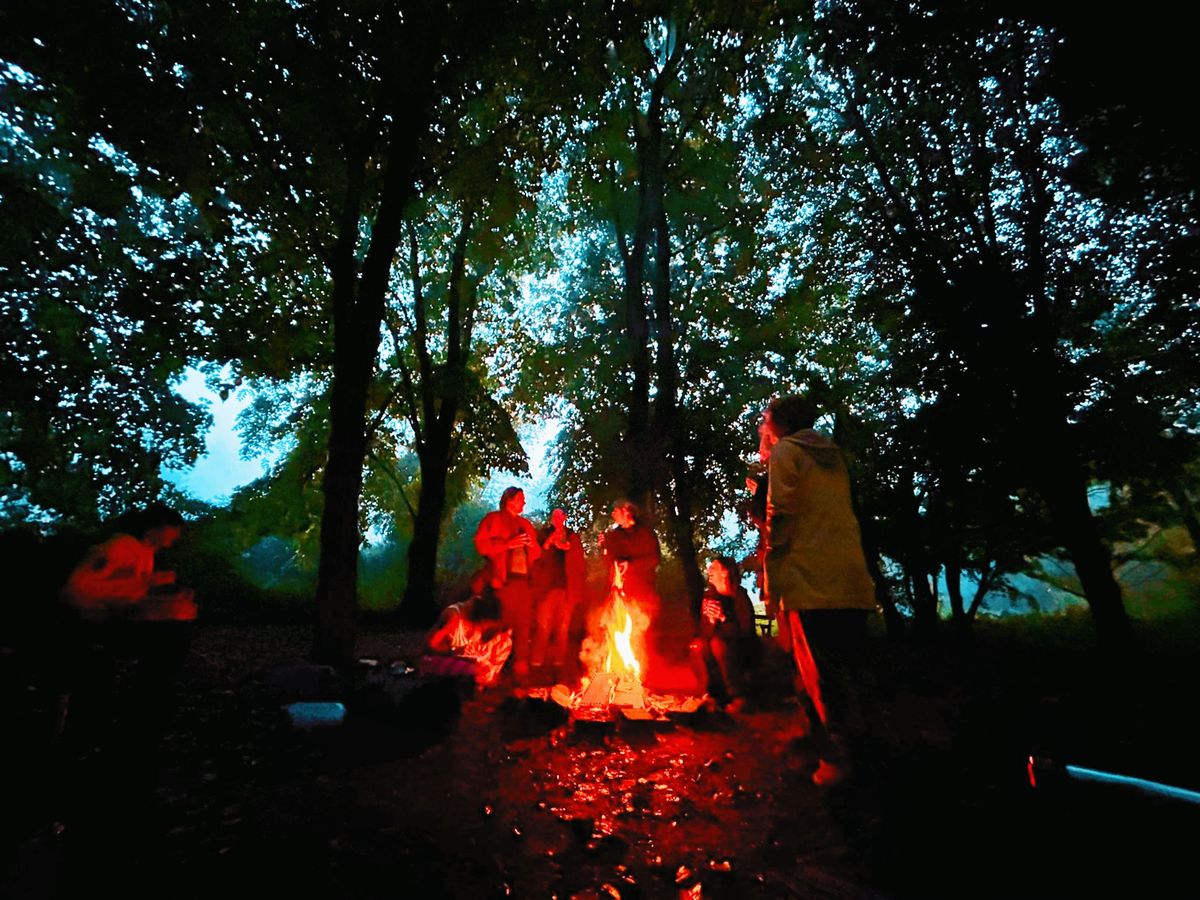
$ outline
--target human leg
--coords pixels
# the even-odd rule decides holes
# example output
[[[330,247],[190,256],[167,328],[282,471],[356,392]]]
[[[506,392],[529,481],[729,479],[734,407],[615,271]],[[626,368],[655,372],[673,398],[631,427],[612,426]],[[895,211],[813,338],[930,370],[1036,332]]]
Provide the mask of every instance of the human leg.
[[[575,615],[575,606],[568,599],[564,590],[561,599],[557,606],[557,610],[552,637],[551,652],[554,664],[561,670],[566,668],[571,661],[570,655],[572,627]]]
[[[708,648],[708,639],[699,637],[692,640],[688,645],[689,657],[689,662],[699,690],[703,692],[710,692],[712,685],[710,665],[710,652]]]
[[[842,781],[849,772],[850,754],[847,744],[850,731],[861,730],[863,720],[857,684],[861,674],[865,646],[867,614],[861,610],[829,610],[808,611],[802,614],[804,642],[814,677],[810,679],[816,688],[816,694],[810,692],[810,699],[817,710],[821,727],[820,740],[821,756],[819,768],[813,773],[812,780],[818,785],[830,785]]]
[[[801,615],[798,610],[787,610],[785,616],[793,658],[796,668],[796,686],[798,695],[807,697],[814,714],[812,725],[823,733],[827,725],[827,714],[823,698],[821,679],[817,661],[812,651]]]
[[[510,576],[507,582],[496,591],[500,604],[501,619],[505,626],[512,629],[512,639],[513,643],[511,656],[515,674],[522,677],[528,674],[530,647],[531,615],[529,586],[527,580],[520,577]]]
[[[736,635],[729,635],[718,632],[710,642],[710,651],[723,685],[725,694],[732,700],[743,695],[743,667]]]
[[[561,588],[551,588],[537,602],[535,611],[536,627],[533,639],[532,664],[538,666],[545,664],[560,666],[565,662],[566,645],[569,626],[569,613],[565,611],[565,591]]]

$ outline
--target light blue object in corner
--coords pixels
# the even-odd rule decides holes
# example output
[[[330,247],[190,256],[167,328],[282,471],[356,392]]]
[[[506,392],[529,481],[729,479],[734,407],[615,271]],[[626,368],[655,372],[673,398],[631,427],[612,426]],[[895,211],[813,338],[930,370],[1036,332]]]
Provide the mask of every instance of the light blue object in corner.
[[[283,707],[293,727],[303,730],[310,730],[341,725],[344,721],[346,710],[345,705],[340,702],[294,702]]]

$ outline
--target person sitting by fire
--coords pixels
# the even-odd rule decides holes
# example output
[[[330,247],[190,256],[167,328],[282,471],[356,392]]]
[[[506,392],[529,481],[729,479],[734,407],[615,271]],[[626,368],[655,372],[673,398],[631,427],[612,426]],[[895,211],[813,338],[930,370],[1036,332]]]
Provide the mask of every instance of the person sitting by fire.
[[[699,684],[706,689],[716,703],[730,712],[739,712],[744,706],[745,677],[755,640],[753,606],[745,589],[741,586],[739,568],[732,558],[724,556],[712,560],[707,569],[707,586],[702,598],[698,634],[689,646],[693,668]]]
[[[197,610],[192,589],[176,587],[176,572],[154,568],[156,551],[172,546],[181,536],[183,518],[167,506],[155,505],[128,520],[137,535],[119,531],[102,543],[92,547],[70,575],[62,591],[62,600],[86,621],[99,622],[119,619],[144,622],[191,621],[196,618]]]
[[[533,563],[542,552],[533,525],[521,515],[525,506],[525,494],[519,487],[509,486],[502,494],[498,510],[489,513],[481,520],[474,537],[475,548],[485,559],[485,579],[499,601],[500,618],[505,626],[512,629],[513,676],[520,682],[528,678],[531,631],[531,603],[529,579]]]
[[[534,562],[532,583],[536,624],[533,638],[531,663],[534,670],[549,665],[557,678],[569,662],[568,647],[573,618],[583,596],[586,573],[586,562],[581,541],[577,532],[567,526],[565,510],[556,509],[552,511],[550,524],[538,531],[538,540],[543,554]]]
[[[131,772],[140,769],[139,778],[149,777],[160,735],[174,709],[174,686],[189,649],[197,608],[192,589],[177,586],[175,571],[156,568],[156,554],[180,540],[184,521],[177,511],[159,503],[123,517],[109,538],[90,548],[71,572],[60,591],[60,600],[71,616],[63,640],[70,656],[58,698],[55,728],[56,741],[70,730],[79,740],[103,743],[110,731],[124,745],[114,757],[125,756]],[[119,685],[117,660],[132,660],[135,666],[127,689]],[[113,723],[126,719],[124,729]]]
[[[425,646],[429,652],[421,659],[420,668],[423,675],[444,674],[456,675],[465,672],[455,663],[466,662],[470,664],[467,670],[481,688],[495,684],[513,649],[512,632],[499,619],[495,599],[477,592],[469,598],[446,607],[435,625],[426,637]]]

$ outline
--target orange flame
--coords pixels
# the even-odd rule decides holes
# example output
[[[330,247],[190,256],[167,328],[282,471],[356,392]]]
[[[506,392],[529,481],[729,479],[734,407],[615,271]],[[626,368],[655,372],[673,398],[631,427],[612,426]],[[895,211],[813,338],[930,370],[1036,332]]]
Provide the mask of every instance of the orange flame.
[[[635,678],[640,678],[640,665],[633,651],[631,642],[633,625],[632,617],[622,604],[621,614],[623,614],[624,622],[621,628],[612,634],[613,647],[619,655],[625,671]]]

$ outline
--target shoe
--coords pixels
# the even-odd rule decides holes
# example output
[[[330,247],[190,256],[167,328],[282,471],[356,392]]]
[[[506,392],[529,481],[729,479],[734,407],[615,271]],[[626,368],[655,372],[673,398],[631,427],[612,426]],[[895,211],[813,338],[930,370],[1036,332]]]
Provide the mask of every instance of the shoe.
[[[819,763],[818,767],[811,777],[812,783],[819,786],[832,786],[845,781],[849,774],[849,767],[843,763],[835,763],[822,759]]]

